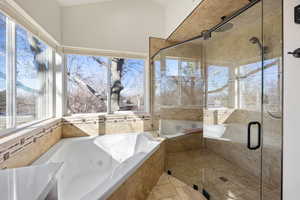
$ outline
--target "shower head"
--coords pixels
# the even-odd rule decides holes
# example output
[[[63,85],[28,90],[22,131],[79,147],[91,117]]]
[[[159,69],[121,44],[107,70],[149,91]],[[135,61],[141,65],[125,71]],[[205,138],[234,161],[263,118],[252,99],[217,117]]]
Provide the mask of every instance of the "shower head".
[[[224,32],[229,30],[233,28],[234,25],[232,23],[228,22],[227,23],[223,25],[214,31],[217,32]],[[222,16],[221,18],[222,22],[221,20],[222,23],[226,18],[226,16]]]
[[[259,47],[259,48],[264,54],[268,52],[268,47],[262,45],[261,41],[256,37],[252,37],[248,40],[253,44],[257,44]]]

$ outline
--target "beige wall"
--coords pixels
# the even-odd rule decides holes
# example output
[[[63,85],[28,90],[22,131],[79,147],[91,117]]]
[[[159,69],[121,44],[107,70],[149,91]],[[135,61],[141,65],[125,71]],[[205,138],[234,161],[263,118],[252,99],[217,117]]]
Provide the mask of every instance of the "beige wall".
[[[10,168],[23,167],[29,165],[33,162],[60,140],[62,133],[62,125],[60,120],[54,120],[56,121],[46,124],[41,124],[34,127],[32,131],[26,129],[22,130],[27,132],[23,134],[16,133],[12,135],[0,139],[0,169],[6,168]]]
[[[122,133],[143,132],[152,130],[152,123],[150,115],[146,114],[139,114],[117,115],[119,114],[113,115],[100,115],[94,114],[96,115],[82,115],[66,117],[63,118],[63,124],[62,137],[76,137],[94,135]]]

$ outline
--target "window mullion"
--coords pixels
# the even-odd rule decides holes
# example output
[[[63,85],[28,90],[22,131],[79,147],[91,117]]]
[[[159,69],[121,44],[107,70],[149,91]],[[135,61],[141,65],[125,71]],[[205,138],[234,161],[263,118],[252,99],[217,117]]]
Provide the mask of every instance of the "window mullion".
[[[180,58],[178,62],[179,66],[178,67],[178,84],[179,92],[178,105],[182,105],[182,80],[183,82],[182,78],[183,80],[182,73],[182,59]]]
[[[107,76],[107,113],[110,114],[112,113],[111,108],[111,69],[112,61],[112,57],[109,57],[108,63]]]
[[[6,54],[6,88],[7,94],[6,105],[8,119],[7,122],[7,128],[12,128],[16,126],[16,40],[15,23],[7,17],[7,26],[6,39],[7,37],[6,46],[7,49]]]

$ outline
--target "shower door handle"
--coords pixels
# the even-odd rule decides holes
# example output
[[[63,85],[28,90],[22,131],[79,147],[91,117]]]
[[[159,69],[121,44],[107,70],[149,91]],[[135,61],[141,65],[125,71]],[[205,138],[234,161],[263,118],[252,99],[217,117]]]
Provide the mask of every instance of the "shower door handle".
[[[260,148],[261,144],[261,126],[260,122],[256,121],[252,122],[251,121],[248,125],[248,132],[247,145],[248,149],[252,150],[256,150],[256,149]],[[251,128],[253,125],[257,125],[258,131],[258,142],[256,146],[251,146]]]

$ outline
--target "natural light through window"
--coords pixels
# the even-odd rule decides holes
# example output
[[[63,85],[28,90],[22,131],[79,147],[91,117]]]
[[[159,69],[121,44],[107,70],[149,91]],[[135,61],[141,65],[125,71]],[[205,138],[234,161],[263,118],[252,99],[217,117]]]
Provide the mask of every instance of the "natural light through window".
[[[155,63],[156,67],[156,78],[160,93],[160,99],[156,98],[161,102],[162,106],[185,106],[183,107],[192,106],[198,106],[203,105],[202,98],[203,92],[202,94],[204,84],[203,79],[200,63],[198,60],[194,59],[180,58],[176,58],[168,57],[165,61],[165,65],[161,66],[158,62]]]
[[[82,113],[100,113],[124,111],[136,111],[140,112],[145,111],[145,61],[141,59],[114,58],[98,56],[72,55],[68,55],[67,58],[68,93],[68,109],[71,114]]]
[[[52,56],[53,50],[43,42],[28,31],[5,16],[0,14],[0,99],[1,129],[14,129],[22,125],[24,125],[49,118],[53,116],[53,87],[54,83],[52,82],[53,78]]]

